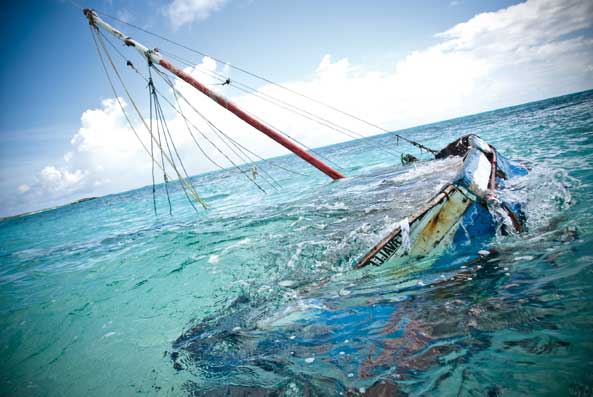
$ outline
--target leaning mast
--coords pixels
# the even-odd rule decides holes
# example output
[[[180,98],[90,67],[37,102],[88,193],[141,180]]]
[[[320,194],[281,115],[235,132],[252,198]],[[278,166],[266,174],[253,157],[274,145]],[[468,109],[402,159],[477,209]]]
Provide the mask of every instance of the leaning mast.
[[[92,26],[96,27],[100,26],[122,42],[127,46],[135,48],[140,54],[150,64],[160,65],[201,92],[222,107],[226,109],[245,122],[266,135],[321,171],[334,180],[344,178],[344,175],[339,172],[311,154],[288,138],[269,126],[256,119],[240,108],[235,104],[212,90],[164,58],[154,49],[150,49],[116,29],[99,17],[96,12],[90,9],[84,9],[83,13],[87,18]]]

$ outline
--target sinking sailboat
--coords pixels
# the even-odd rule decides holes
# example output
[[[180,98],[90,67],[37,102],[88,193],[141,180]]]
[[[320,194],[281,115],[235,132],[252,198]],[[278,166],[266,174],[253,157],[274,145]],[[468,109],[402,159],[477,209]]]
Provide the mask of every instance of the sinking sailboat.
[[[464,135],[439,151],[395,133],[391,133],[396,137],[431,155],[436,159],[459,156],[463,159],[457,176],[427,203],[420,203],[417,211],[402,219],[392,230],[355,264],[356,270],[371,265],[375,266],[396,262],[403,258],[436,257],[450,247],[468,240],[477,239],[476,252],[489,252],[478,248],[485,248],[489,239],[499,230],[505,233],[520,233],[524,226],[520,203],[503,202],[499,193],[505,186],[507,180],[527,173],[527,169],[518,163],[507,159],[491,145],[475,135]],[[169,134],[170,146],[167,136],[168,131],[160,105],[159,92],[152,79],[153,72],[164,80],[174,93],[176,102],[181,99],[192,106],[174,86],[165,71],[188,84],[240,119],[286,148],[333,180],[344,179],[344,175],[294,139],[244,110],[166,59],[161,51],[149,48],[105,22],[94,10],[85,9],[84,13],[89,22],[100,58],[115,94],[118,97],[107,69],[102,53],[112,66],[115,75],[122,85],[135,110],[149,134],[150,150],[144,146],[156,166],[162,170],[165,184],[172,179],[166,172],[172,172],[190,202],[197,201],[206,208],[206,204],[192,184]],[[134,48],[147,64],[149,75],[145,77],[151,97],[151,115],[156,114],[157,120],[155,128],[151,118],[146,121],[127,90],[107,50],[101,28],[128,46]],[[292,110],[323,125],[336,128],[337,124],[292,105]],[[384,131],[381,127],[333,107],[312,99],[330,109]],[[246,149],[226,135],[229,147],[239,150]],[[237,167],[244,176],[259,187],[255,181],[256,173],[251,174]],[[413,155],[402,156],[402,162],[412,163],[416,160]],[[160,154],[161,162],[155,161],[154,146]],[[190,131],[192,126],[190,121],[180,112]],[[127,59],[126,64],[139,73],[131,61]],[[198,110],[191,108],[215,128]],[[223,84],[233,84],[229,78],[224,78]],[[291,105],[279,101],[283,107]],[[138,135],[131,122],[130,128]],[[119,100],[122,111],[126,114],[122,104]],[[292,92],[294,91],[273,83]]]
[[[475,135],[466,135],[453,142],[435,155],[437,159],[453,156],[463,156],[463,164],[457,176],[439,193],[415,213],[402,220],[397,227],[368,252],[354,267],[361,268],[370,265],[380,265],[406,256],[415,257],[423,257],[456,243],[474,238],[486,238],[494,233],[494,224],[500,224],[504,233],[521,232],[525,226],[520,203],[508,203],[500,199],[497,190],[504,188],[504,181],[517,176],[523,176],[529,171],[519,163],[507,159],[493,147]]]

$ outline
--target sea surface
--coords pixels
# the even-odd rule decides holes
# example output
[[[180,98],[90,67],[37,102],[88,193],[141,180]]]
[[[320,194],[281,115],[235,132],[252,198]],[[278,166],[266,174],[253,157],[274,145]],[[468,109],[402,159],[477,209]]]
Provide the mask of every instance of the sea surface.
[[[401,220],[437,192],[455,173],[459,160],[423,162],[404,167],[395,153],[421,154],[388,134],[319,149],[321,154],[337,164],[350,179],[332,182],[291,155],[258,166],[263,193],[232,169],[196,176],[191,179],[211,208],[194,212],[181,191],[171,187],[173,212],[170,216],[162,185],[157,192],[158,215],[154,216],[151,187],[144,188],[0,222],[0,396],[119,396],[135,394],[159,395],[306,396],[365,395],[488,396],[592,396],[593,384],[593,91],[589,91],[409,129],[399,133],[438,149],[463,134],[476,133],[508,157],[521,160],[531,168],[529,175],[516,179],[506,194],[524,203],[528,230],[520,235],[495,235],[488,246],[498,254],[468,265],[451,254],[450,264],[436,268],[422,260],[352,271],[355,262]],[[266,184],[264,171],[273,177],[280,187]],[[289,173],[278,166],[304,174]]]

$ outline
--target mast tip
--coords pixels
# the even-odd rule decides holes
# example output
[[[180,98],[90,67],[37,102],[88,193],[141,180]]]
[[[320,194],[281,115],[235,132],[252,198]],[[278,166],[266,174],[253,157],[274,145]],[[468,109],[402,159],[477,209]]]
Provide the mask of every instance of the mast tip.
[[[83,11],[83,13],[89,21],[89,23],[93,24],[94,16],[96,16],[96,14],[93,9],[88,8],[84,8]]]

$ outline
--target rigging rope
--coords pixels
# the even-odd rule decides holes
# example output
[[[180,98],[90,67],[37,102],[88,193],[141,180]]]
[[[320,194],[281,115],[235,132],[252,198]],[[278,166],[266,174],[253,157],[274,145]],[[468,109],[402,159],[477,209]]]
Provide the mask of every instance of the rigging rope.
[[[175,98],[180,97],[187,103],[193,111],[204,120],[219,139],[224,142],[224,139],[218,134],[227,135],[219,129],[190,103],[185,97],[163,73],[155,67],[155,70],[160,77],[165,81],[175,94]],[[265,193],[267,192],[238,165],[225,153],[215,144],[200,130],[181,113],[179,114],[198,131],[214,147],[242,174],[260,190]],[[180,110],[179,102],[177,102]]]
[[[202,56],[208,57],[220,63],[229,65],[229,67],[284,90],[293,94],[301,97],[329,109],[344,115],[352,119],[356,120],[381,131],[392,135],[410,144],[426,151],[434,155],[438,152],[430,148],[415,141],[388,130],[374,123],[367,121],[362,118],[304,94],[240,67],[233,65],[218,58],[195,49],[135,25],[105,13],[94,10],[99,14],[119,22],[157,38],[184,49]]]
[[[206,121],[211,128],[216,134],[220,134],[219,139],[239,158],[246,163],[249,163],[253,166],[255,166],[254,162],[245,151],[251,152],[237,142],[219,128],[217,127],[192,105],[191,104],[192,109],[205,121]],[[179,111],[182,112],[181,107],[178,101],[178,96],[182,95],[175,87],[170,78],[157,68],[155,66],[155,70],[159,75],[163,79],[172,90],[175,96]],[[275,184],[281,187],[279,183],[270,175],[266,171],[262,169],[262,172],[269,178],[275,183],[271,183],[264,178],[262,178],[274,188],[276,188]],[[225,139],[231,142],[242,155],[239,155],[228,143]],[[185,102],[189,104],[189,102],[183,95],[182,97]],[[256,179],[250,178],[254,181]]]
[[[351,138],[367,138],[367,136],[322,117],[302,108],[266,93],[234,79],[232,80],[217,72],[201,68],[197,65],[179,56],[159,48],[159,52],[189,67],[196,68],[200,71],[223,82],[213,85],[229,85],[242,92],[256,97],[262,100],[300,116]],[[368,142],[363,140],[362,143],[370,146],[374,149],[378,149],[388,154],[399,157],[400,153],[393,152],[383,147],[378,147]]]
[[[169,129],[163,114],[158,98],[154,89],[154,85],[150,77],[150,85],[152,90],[152,94],[154,98],[155,109],[155,113],[157,118],[157,126],[160,122],[160,127],[163,132],[163,134],[170,158],[174,158],[168,141],[170,140],[177,158],[187,179],[189,184],[193,185],[185,167],[174,143]],[[186,190],[184,188],[184,193],[189,202],[193,209],[197,211],[197,210],[192,201],[188,195]],[[169,203],[170,201],[169,197],[168,195]],[[168,134],[169,140],[167,137]],[[150,70],[150,63],[149,68]]]
[[[210,162],[223,171],[225,168],[212,159],[201,146],[192,132],[188,120],[183,113],[177,97],[178,90],[174,89],[168,77],[165,75],[153,65],[155,69],[162,77],[167,79],[172,89],[176,99],[177,107],[174,105],[155,87],[155,89],[167,103],[182,117],[192,139],[198,148]],[[260,160],[287,172],[302,176],[311,176],[308,174],[300,173],[277,164],[260,156],[242,145],[223,132],[219,130],[222,134],[236,146],[249,153]],[[108,43],[125,62],[133,70],[143,79],[148,83],[150,82],[126,57],[100,30],[99,32],[104,40]],[[220,149],[199,129],[191,122],[191,126],[213,146],[220,151]],[[261,171],[278,186],[281,185],[264,169]],[[232,165],[238,168],[239,172],[246,174],[238,166],[231,161]],[[253,160],[246,155],[249,162],[255,166]],[[184,98],[185,102],[189,102]],[[274,184],[270,184],[275,188]]]
[[[317,156],[325,160],[337,168],[342,169],[344,168],[337,164],[325,156],[317,152],[307,145],[270,124],[270,123],[264,121],[260,118],[244,110],[244,112],[248,114],[262,123],[266,124],[275,129],[281,134],[299,144]],[[133,65],[115,46],[100,30],[99,33],[116,51],[120,57],[125,60],[127,64],[132,66],[132,67],[137,73],[141,75],[138,71]],[[209,120],[205,119],[205,116],[195,109],[188,100],[184,98],[184,101],[188,103],[192,109],[204,119],[213,127],[216,128]],[[160,72],[161,76],[165,75],[157,69],[155,65],[152,66],[155,66],[155,70]],[[265,191],[256,184],[260,190]],[[250,179],[253,183],[253,178],[249,178]],[[233,162],[233,165],[237,166]],[[242,174],[244,172],[241,170]]]
[[[183,118],[189,133],[198,148],[205,156],[208,160],[218,168],[224,171],[226,168],[220,165],[207,154],[201,146],[191,131],[192,127],[205,138],[212,146],[216,146],[201,132],[201,130],[187,119],[181,109],[177,94],[178,90],[174,89],[172,90],[174,94],[177,106],[173,105],[155,86],[156,91],[160,94],[163,100]],[[272,166],[293,174],[307,177],[311,175],[299,172],[298,172],[282,166],[271,160],[262,157],[239,143],[229,136],[225,134],[226,138],[233,142],[234,144],[240,146],[245,151],[249,153],[261,161]],[[127,60],[127,64],[143,79],[148,82],[147,78],[135,68],[131,62]],[[168,79],[168,77],[164,74],[162,75]]]
[[[99,31],[97,27],[90,25],[92,34],[98,54],[113,91],[122,110],[126,116],[128,123],[141,143],[145,150],[149,153],[147,148],[140,138],[133,126],[129,118],[123,109],[123,105],[118,96],[110,78],[100,50],[97,41],[100,44],[113,69],[114,73],[122,86],[127,96],[145,128],[149,131],[150,137],[161,151],[164,157],[177,173],[179,183],[190,191],[195,200],[199,202],[206,209],[207,205],[201,198],[192,186],[188,184],[184,177],[178,173],[173,163],[172,159],[165,154],[162,147],[155,139],[151,132],[147,123],[124,83],[105,45],[100,34],[94,34]],[[166,172],[163,166],[163,171],[166,176]]]
[[[101,31],[99,32],[112,48],[114,48],[119,55],[121,57],[126,61],[126,65],[128,66],[142,78],[150,87],[152,80],[152,76],[148,79],[139,71],[135,67],[131,61],[129,61]],[[215,165],[218,169],[224,170],[225,168],[212,159],[202,147],[197,140],[189,127],[187,119],[184,117],[185,122],[189,133],[192,139],[198,148],[211,163]],[[157,88],[153,86],[153,87],[170,106],[175,110],[175,106],[170,103],[160,92]],[[200,130],[195,127],[198,132],[203,135]],[[152,101],[152,94],[149,99]],[[152,123],[152,119],[150,122]],[[149,73],[150,75],[150,68]]]
[[[100,60],[113,93],[115,98],[121,109],[130,127],[146,152],[152,157],[151,152],[149,151],[131,122],[131,121],[122,103],[119,95],[118,95],[114,85],[108,73],[106,66],[104,62],[94,35],[91,26],[91,34],[93,34],[93,38],[95,42],[95,44]],[[163,172],[167,172],[164,170],[163,168]]]
[[[190,124],[222,154],[243,174],[262,191],[264,190],[257,184],[253,178],[252,178],[236,164],[197,128],[193,123],[187,119],[181,110],[181,107],[178,101],[178,97],[182,98],[187,105],[201,118],[205,121],[214,133],[228,146],[224,139],[225,138],[229,140],[234,144],[247,151],[248,151],[257,157],[263,160],[263,158],[250,151],[233,139],[221,130],[214,124],[202,113],[177,89],[169,78],[161,71],[155,67],[155,70],[160,77],[164,80],[174,93],[178,104],[179,110],[169,102],[170,105]],[[270,175],[266,173],[272,180],[274,179]],[[288,171],[290,170],[280,167]],[[165,98],[164,98],[167,102],[169,101]],[[253,161],[251,161],[252,165]]]
[[[166,174],[163,175],[163,176],[166,195],[168,203],[169,210],[169,214],[172,215],[172,206],[170,198],[170,196],[168,188],[168,179]],[[158,115],[157,114],[157,119],[156,126],[158,141],[159,144],[162,148],[161,131],[161,127],[158,119]],[[163,169],[165,167],[164,160],[164,152],[161,148],[160,155],[161,153],[161,161],[163,165]],[[156,107],[155,109],[155,114],[156,112]]]
[[[310,176],[309,174],[305,174],[289,169],[277,164],[269,159],[266,159],[255,153],[230,137],[230,136],[225,134],[226,138],[235,144],[261,161],[276,167],[290,173],[301,176]],[[177,107],[173,106],[164,96],[163,98],[172,108],[178,112],[183,119],[193,139],[195,140],[195,136],[191,133],[190,126],[199,131],[203,135],[199,129],[192,123],[186,118],[181,108],[178,98],[177,90],[173,89],[174,96],[176,101]],[[198,142],[196,140],[196,144],[204,154],[208,157],[208,156],[201,148]],[[225,168],[217,164],[217,163],[210,159],[211,161],[221,169],[224,170]]]
[[[153,204],[155,216],[157,215],[156,196],[155,181],[154,164],[153,147],[154,145],[152,139],[150,141],[151,145],[151,149],[150,153],[151,157],[151,163],[152,185],[152,192]],[[150,95],[151,86],[148,86],[149,94],[149,105],[150,112],[149,114],[150,132],[152,135],[153,131],[152,120],[153,120],[152,113],[152,95]]]
[[[337,168],[342,169],[344,168],[342,167],[331,160],[327,157],[321,154],[302,142],[291,136],[285,132],[269,123],[270,122],[265,121],[251,113],[243,109],[243,112],[247,114],[251,117],[259,121],[260,123],[265,124],[274,129],[279,133],[307,149],[309,151],[313,153],[318,157],[323,159]],[[206,117],[194,108],[188,100],[184,98],[184,99],[196,113],[198,113],[202,118]],[[164,75],[161,71],[160,74]]]
[[[258,189],[265,193],[265,190],[260,186],[244,171],[225,153],[200,130],[183,115],[181,116],[187,121],[222,155],[242,174],[246,176]],[[178,95],[201,117],[213,128],[216,134],[217,127],[212,123],[187,100],[173,85],[165,80],[168,84],[171,89]],[[176,107],[173,105],[161,94],[162,98],[170,105],[176,110]],[[155,67],[154,69],[159,76],[163,77],[162,72]],[[223,132],[219,130],[221,133]]]
[[[255,89],[247,85],[240,82],[234,83],[227,77],[214,72],[208,71],[208,73],[223,82],[222,85],[233,84],[234,88],[255,96],[261,99],[280,107],[293,112],[303,117],[339,132],[351,138],[360,137],[364,138],[365,136],[357,132],[337,124],[322,117],[316,115],[306,110],[281,100],[265,93],[260,93]],[[279,129],[266,122],[269,125],[285,136],[309,150],[333,165],[338,168],[342,168],[334,162],[322,155],[314,151],[313,149]],[[188,65],[195,66],[177,55],[163,51],[179,61]],[[222,138],[220,139],[233,151],[238,158],[245,162],[245,158],[240,155]],[[116,50],[121,57],[126,59],[116,47],[109,41],[108,41]],[[379,149],[393,155],[398,155],[381,147]],[[261,122],[264,121],[250,113],[249,115]],[[247,162],[254,162],[244,153],[242,155],[247,157]],[[399,143],[400,135],[395,134]],[[432,150],[426,148],[427,152]],[[127,64],[132,64],[128,60]],[[236,142],[232,142],[236,147]],[[241,148],[237,149],[242,152]]]

